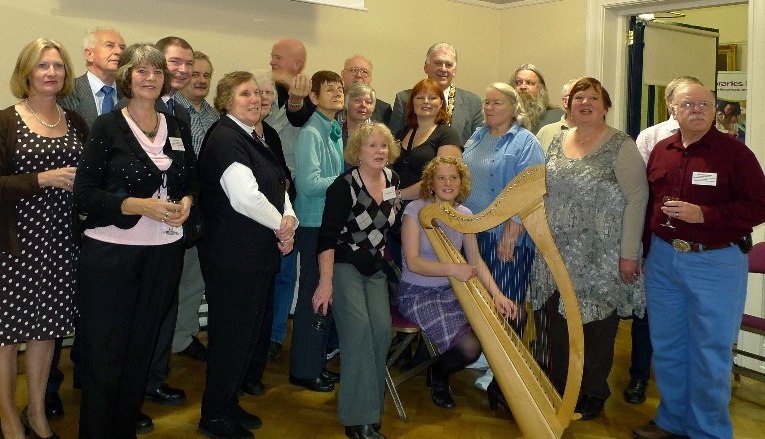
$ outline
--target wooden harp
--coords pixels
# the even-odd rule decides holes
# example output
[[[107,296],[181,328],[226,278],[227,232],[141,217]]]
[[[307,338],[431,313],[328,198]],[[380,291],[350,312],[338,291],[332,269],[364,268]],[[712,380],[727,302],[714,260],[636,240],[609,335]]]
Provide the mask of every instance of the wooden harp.
[[[574,412],[581,384],[583,365],[583,331],[579,307],[569,275],[552,237],[547,220],[543,197],[546,192],[545,165],[538,165],[527,169],[510,182],[486,210],[471,216],[461,214],[450,206],[442,203],[432,204],[422,209],[419,215],[420,222],[440,261],[448,263],[465,263],[464,259],[439,226],[436,220],[455,230],[465,233],[477,233],[497,226],[517,214],[549,266],[560,292],[568,328],[569,356],[566,386],[563,395],[559,395],[547,376],[507,321],[499,315],[489,294],[477,278],[463,283],[450,276],[449,280],[473,330],[479,338],[484,352],[522,433],[525,438],[560,438],[570,421],[580,419]]]

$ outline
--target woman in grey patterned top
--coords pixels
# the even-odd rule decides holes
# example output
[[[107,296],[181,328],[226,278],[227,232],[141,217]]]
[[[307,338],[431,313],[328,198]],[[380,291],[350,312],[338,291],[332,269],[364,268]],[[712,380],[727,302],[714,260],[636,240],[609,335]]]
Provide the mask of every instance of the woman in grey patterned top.
[[[577,296],[584,326],[585,359],[581,390],[577,410],[587,420],[599,415],[610,392],[606,381],[613,362],[613,349],[619,317],[642,316],[645,310],[645,296],[639,263],[641,256],[640,243],[648,194],[644,164],[633,140],[627,134],[606,125],[605,116],[611,103],[608,93],[596,79],[584,77],[571,88],[568,105],[577,127],[558,134],[550,146],[546,160],[548,193],[546,202],[548,219],[556,242],[572,280]],[[555,366],[567,363],[567,332],[556,284],[541,256],[532,270],[531,300],[535,310],[546,307],[549,324],[551,356],[550,371],[552,382],[560,392],[565,386],[567,370]]]

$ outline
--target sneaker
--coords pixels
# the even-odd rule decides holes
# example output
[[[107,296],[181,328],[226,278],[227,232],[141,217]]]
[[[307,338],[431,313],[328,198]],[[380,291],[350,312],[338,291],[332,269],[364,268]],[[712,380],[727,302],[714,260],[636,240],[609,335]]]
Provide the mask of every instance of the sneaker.
[[[493,372],[489,367],[485,373],[485,374],[477,379],[476,378],[474,385],[485,392],[494,377]]]

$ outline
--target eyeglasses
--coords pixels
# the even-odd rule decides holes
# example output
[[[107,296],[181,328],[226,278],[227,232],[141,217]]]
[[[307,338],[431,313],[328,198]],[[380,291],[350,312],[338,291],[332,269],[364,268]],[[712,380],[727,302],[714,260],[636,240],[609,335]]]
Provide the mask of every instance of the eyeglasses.
[[[363,68],[352,67],[347,69],[345,69],[354,75],[358,75],[364,78],[368,77],[371,73],[370,70]]]
[[[259,92],[260,96],[264,97],[267,96],[273,97],[275,94],[275,92],[270,90],[260,90]]]
[[[712,107],[713,103],[706,101],[701,101],[697,103],[690,101],[685,101],[675,105],[675,106],[682,108],[685,110],[693,110],[694,108],[698,108],[701,110],[705,110]]]

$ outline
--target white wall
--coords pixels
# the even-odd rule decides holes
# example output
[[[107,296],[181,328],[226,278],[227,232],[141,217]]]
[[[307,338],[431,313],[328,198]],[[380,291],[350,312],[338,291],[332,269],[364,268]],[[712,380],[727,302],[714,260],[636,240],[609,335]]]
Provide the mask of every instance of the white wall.
[[[164,36],[175,35],[185,38],[195,49],[208,53],[215,67],[214,81],[224,73],[233,70],[267,68],[273,43],[280,38],[295,37],[305,42],[308,51],[307,73],[323,69],[338,71],[342,69],[344,59],[355,53],[363,53],[374,62],[374,86],[382,99],[390,101],[398,90],[409,88],[424,76],[422,68],[427,48],[434,43],[445,40],[456,46],[459,55],[458,72],[455,82],[458,86],[481,93],[486,85],[497,80],[499,11],[441,0],[367,0],[367,12],[281,0],[98,0],[0,0],[0,28],[4,29],[3,43],[0,47],[1,77],[9,78],[20,49],[31,40],[44,36],[59,39],[69,51],[79,75],[85,71],[80,38],[93,25],[108,25],[120,30],[127,43],[156,41]],[[0,106],[12,105],[15,101],[6,85],[0,87]]]

